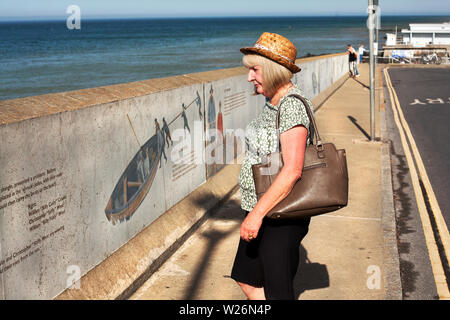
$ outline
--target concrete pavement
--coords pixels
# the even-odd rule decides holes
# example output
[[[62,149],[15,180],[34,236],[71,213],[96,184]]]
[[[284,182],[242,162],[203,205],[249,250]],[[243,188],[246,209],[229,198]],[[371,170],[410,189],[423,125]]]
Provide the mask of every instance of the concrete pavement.
[[[382,139],[377,142],[367,142],[370,128],[368,64],[359,65],[361,77],[347,80],[316,112],[316,118],[323,140],[335,143],[336,147],[346,149],[349,175],[349,202],[347,207],[338,211],[312,218],[309,232],[299,249],[301,260],[294,282],[297,296],[302,300],[311,299],[401,299],[401,290],[395,234],[395,223],[392,204],[392,187],[390,178],[389,149],[382,141],[384,132],[384,108],[382,90],[377,90],[376,127],[376,136]],[[243,217],[240,208],[240,194],[238,188],[231,198],[220,207],[130,298],[135,299],[245,299],[243,293],[229,276],[239,240],[239,230]]]

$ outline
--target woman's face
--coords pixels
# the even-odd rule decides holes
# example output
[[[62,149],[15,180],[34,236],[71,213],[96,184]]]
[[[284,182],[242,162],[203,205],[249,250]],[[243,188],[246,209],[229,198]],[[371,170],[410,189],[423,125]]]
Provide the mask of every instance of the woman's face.
[[[264,94],[264,85],[263,80],[262,67],[260,66],[254,66],[249,68],[248,75],[248,82],[252,82],[254,84],[255,88],[254,88],[256,93],[265,95]]]

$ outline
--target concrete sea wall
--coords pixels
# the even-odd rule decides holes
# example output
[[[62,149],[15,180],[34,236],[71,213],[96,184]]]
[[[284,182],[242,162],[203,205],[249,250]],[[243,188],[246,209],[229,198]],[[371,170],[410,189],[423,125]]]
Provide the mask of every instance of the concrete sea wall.
[[[140,276],[168,248],[201,218],[203,213],[191,212],[189,205],[181,212],[173,209],[203,189],[218,189],[217,198],[225,194],[236,185],[239,163],[234,159],[242,157],[244,145],[242,135],[247,125],[262,109],[264,97],[252,95],[253,86],[248,83],[245,68],[233,68],[75,91],[0,101],[0,299],[96,298],[116,298]],[[347,57],[344,53],[296,60],[302,70],[293,79],[314,102],[322,101],[334,85],[346,77],[348,70]],[[143,253],[148,258],[142,259],[130,246],[143,229],[152,230]],[[136,261],[133,272],[126,269],[127,261],[118,262],[110,259],[122,249],[127,251],[129,261]],[[100,289],[76,281],[94,274],[104,287]],[[227,187],[217,180],[226,173],[229,180]],[[123,269],[123,274],[108,275],[108,270]],[[209,199],[196,201],[204,205]]]

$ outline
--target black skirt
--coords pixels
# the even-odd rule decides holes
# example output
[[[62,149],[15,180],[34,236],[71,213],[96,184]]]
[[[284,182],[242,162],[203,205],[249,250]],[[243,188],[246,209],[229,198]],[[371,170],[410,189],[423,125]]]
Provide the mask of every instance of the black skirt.
[[[293,281],[299,264],[299,248],[302,240],[308,232],[310,218],[306,218],[293,221],[281,221],[264,218],[257,237],[251,241],[247,242],[241,239],[239,244],[231,274],[231,278],[238,282],[244,283],[257,287],[264,287],[265,297],[269,300],[290,300],[294,299]]]

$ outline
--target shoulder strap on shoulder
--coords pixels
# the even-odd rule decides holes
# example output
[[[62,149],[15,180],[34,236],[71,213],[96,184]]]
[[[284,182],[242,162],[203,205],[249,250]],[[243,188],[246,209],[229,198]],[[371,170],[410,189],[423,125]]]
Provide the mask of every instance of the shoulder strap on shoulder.
[[[315,144],[317,145],[321,145],[322,143],[314,117],[312,114],[309,104],[304,97],[301,96],[297,94],[291,94],[286,97],[289,97],[291,96],[299,99],[304,104],[305,108],[306,111],[310,121],[310,135],[312,140],[316,142]],[[280,113],[281,107],[281,103],[280,105],[277,112],[276,121],[276,127],[278,133],[279,131]],[[281,151],[281,146],[280,149]]]

